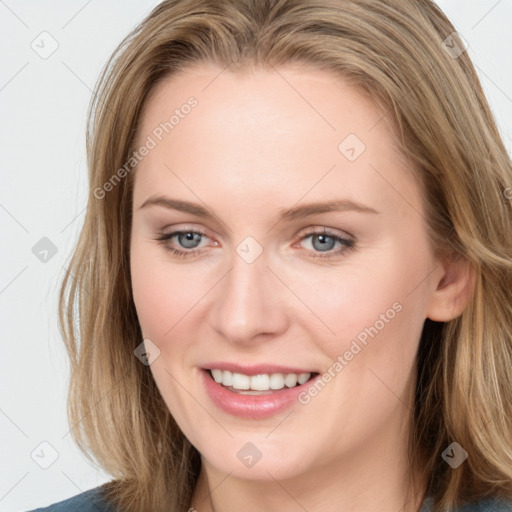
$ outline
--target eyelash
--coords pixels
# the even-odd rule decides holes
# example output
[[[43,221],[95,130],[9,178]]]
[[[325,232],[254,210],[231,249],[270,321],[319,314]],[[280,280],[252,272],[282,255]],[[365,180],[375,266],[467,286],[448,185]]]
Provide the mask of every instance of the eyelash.
[[[315,235],[324,235],[334,239],[335,242],[341,242],[343,246],[339,249],[334,251],[326,251],[326,254],[323,254],[319,251],[315,251],[318,253],[309,256],[315,258],[323,258],[325,259],[343,255],[351,251],[355,250],[355,242],[349,239],[343,238],[333,233],[326,229],[319,231],[313,231],[304,235],[299,241],[301,241]],[[203,236],[207,236],[205,233],[194,230],[182,230],[163,235],[155,240],[164,247],[164,249],[179,257],[183,258],[195,256],[201,251],[197,249],[187,251],[183,251],[169,246],[167,242],[176,235],[193,233]]]

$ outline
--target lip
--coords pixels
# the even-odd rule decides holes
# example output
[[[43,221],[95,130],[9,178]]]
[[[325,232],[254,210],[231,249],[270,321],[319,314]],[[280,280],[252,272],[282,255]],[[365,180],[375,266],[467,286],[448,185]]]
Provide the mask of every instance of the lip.
[[[248,365],[243,365],[235,363],[223,362],[211,362],[203,365],[202,369],[207,370],[216,369],[225,370],[251,376],[262,374],[268,374],[279,373],[288,374],[293,373],[297,374],[306,373],[319,373],[319,370],[306,369],[302,369],[277,365],[266,364]]]
[[[246,395],[231,391],[214,380],[211,375],[209,369],[202,368],[199,373],[206,392],[212,402],[221,410],[231,415],[243,418],[252,419],[262,419],[267,418],[284,411],[292,406],[293,404],[298,402],[298,395],[303,392],[317,380],[322,374],[317,375],[303,384],[291,388],[287,388],[264,395]],[[267,371],[255,370],[255,368],[263,368],[259,366],[254,366],[243,371],[239,366],[234,370],[230,370],[237,365],[229,365],[229,367],[221,368],[217,365],[212,368],[225,369],[232,371],[238,371],[243,374],[249,370],[253,372],[247,375],[256,375],[260,373],[310,373],[306,371],[275,370],[275,368],[282,368],[284,367],[266,366],[264,368],[272,368],[271,372]]]

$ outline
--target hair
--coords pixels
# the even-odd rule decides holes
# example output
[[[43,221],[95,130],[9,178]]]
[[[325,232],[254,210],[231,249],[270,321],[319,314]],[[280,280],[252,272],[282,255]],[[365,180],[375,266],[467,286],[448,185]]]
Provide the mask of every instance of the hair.
[[[67,410],[74,440],[87,457],[114,477],[104,488],[106,498],[124,511],[187,510],[201,467],[200,455],[174,421],[149,371],[133,354],[143,339],[132,297],[129,250],[134,172],[128,172],[99,199],[97,193],[132,156],[146,99],[153,90],[164,79],[195,63],[213,63],[237,72],[255,65],[268,69],[291,63],[334,72],[376,102],[395,126],[401,150],[413,161],[421,183],[429,236],[436,251],[466,259],[474,276],[474,288],[468,305],[458,317],[448,322],[425,321],[417,356],[417,384],[411,422],[409,461],[424,477],[436,512],[487,497],[512,497],[512,240],[511,217],[512,165],[467,50],[456,58],[443,49],[443,43],[456,29],[432,0],[183,0],[162,2],[121,42],[101,72],[89,110],[86,141],[89,176],[89,195],[84,225],[61,286],[59,300],[59,324],[69,357],[71,375]],[[440,455],[455,440],[469,453],[466,461],[453,470]]]

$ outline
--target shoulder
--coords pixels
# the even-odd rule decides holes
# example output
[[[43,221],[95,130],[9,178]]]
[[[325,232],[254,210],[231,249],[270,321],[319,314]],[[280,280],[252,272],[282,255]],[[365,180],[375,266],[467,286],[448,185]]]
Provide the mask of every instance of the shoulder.
[[[512,501],[505,501],[498,499],[484,499],[486,500],[479,501],[475,503],[467,504],[459,508],[460,512],[512,512]]]
[[[100,486],[81,493],[65,500],[55,503],[43,508],[38,508],[27,512],[71,512],[79,510],[82,512],[116,512],[114,508],[105,501],[102,492],[102,486]]]
[[[466,504],[456,508],[454,512],[512,512],[512,501],[506,501],[496,498],[488,498],[480,501]],[[432,497],[428,497],[424,502],[419,512],[431,512],[433,509],[433,501]]]

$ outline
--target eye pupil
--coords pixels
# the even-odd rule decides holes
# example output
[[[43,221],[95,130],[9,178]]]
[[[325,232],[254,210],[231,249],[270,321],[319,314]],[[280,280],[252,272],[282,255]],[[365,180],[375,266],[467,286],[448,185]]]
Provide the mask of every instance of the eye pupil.
[[[333,248],[335,242],[334,238],[328,235],[320,234],[313,236],[313,240],[312,244],[313,246],[316,250],[325,251],[329,250]],[[320,245],[318,247],[315,243],[315,239],[320,241]]]
[[[178,240],[181,245],[186,248],[195,248],[198,244],[200,242],[201,236],[199,233],[189,232],[178,233]]]

